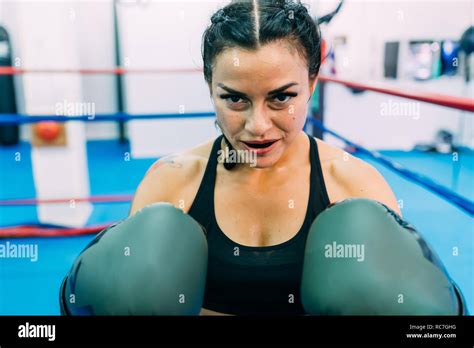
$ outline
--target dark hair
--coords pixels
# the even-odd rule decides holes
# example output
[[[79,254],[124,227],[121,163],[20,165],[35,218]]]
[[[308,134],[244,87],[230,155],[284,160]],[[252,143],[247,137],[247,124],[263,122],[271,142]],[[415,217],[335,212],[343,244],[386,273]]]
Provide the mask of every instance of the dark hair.
[[[212,69],[216,56],[227,48],[238,47],[252,50],[271,42],[283,39],[289,40],[297,51],[306,61],[308,65],[310,78],[318,74],[321,62],[321,37],[318,25],[308,12],[306,7],[300,1],[284,0],[235,0],[212,15],[211,24],[204,32],[202,43],[202,56],[204,64],[204,76],[207,83],[211,85],[212,77]]]

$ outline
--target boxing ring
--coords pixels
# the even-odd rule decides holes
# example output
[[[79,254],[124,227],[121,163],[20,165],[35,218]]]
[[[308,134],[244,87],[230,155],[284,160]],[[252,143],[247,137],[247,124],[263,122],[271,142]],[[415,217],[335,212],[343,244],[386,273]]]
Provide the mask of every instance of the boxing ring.
[[[0,147],[0,239],[6,250],[13,245],[36,246],[38,253],[27,258],[7,257],[0,258],[0,315],[59,315],[58,293],[61,282],[77,256],[98,231],[111,224],[127,217],[133,193],[147,170],[156,158],[132,158],[128,161],[123,161],[123,154],[130,151],[130,144],[112,140],[87,141],[87,167],[89,171],[90,198],[38,200],[33,175],[31,155],[32,145],[26,141],[12,147]],[[347,139],[309,115],[306,129],[311,125],[344,141],[353,155],[370,163],[379,170],[398,197],[404,197],[404,201],[409,203],[403,209],[404,218],[415,226],[439,255],[451,277],[456,281],[464,294],[469,312],[474,312],[474,287],[473,283],[474,245],[473,241],[474,189],[472,183],[474,176],[474,149],[464,148],[459,150],[460,160],[453,163],[451,154],[390,150],[372,151]],[[34,117],[22,115],[0,115],[0,124],[23,124],[49,121],[64,122],[76,121],[85,122],[108,121],[112,122],[145,119],[198,118],[215,117],[213,112],[201,113],[153,114],[134,115],[125,113],[107,115],[97,115],[92,119],[85,115],[67,116],[38,115]],[[74,228],[41,223],[37,211],[38,204],[64,205],[82,201],[92,204],[93,210],[84,227]],[[322,82],[339,84],[359,89],[403,97],[465,111],[472,113],[474,109],[473,99],[415,93],[345,81],[330,77],[321,77]],[[107,70],[81,70],[45,71],[50,72],[94,74],[162,73],[158,70],[144,70],[130,71],[120,68]],[[0,74],[19,74],[34,73],[38,71],[9,68],[0,68]],[[9,160],[19,152],[23,153],[22,162],[16,162]],[[180,69],[185,74],[196,69]]]

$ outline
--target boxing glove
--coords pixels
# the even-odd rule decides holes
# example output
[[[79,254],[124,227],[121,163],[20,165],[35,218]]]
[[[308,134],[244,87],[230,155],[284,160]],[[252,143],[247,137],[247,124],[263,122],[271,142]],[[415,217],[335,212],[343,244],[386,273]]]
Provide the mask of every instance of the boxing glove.
[[[125,220],[111,226],[100,233],[96,237],[80,254],[62,283],[60,297],[61,313],[68,315],[198,315],[201,309],[204,293],[207,269],[207,243],[204,229],[190,216],[168,203],[155,203],[144,208]]]
[[[317,315],[458,315],[464,312],[462,295],[448,275],[439,258],[417,231],[392,210],[383,204],[369,199],[353,198],[330,206],[317,217],[311,226],[306,243],[301,288],[301,295],[303,306],[307,313]]]

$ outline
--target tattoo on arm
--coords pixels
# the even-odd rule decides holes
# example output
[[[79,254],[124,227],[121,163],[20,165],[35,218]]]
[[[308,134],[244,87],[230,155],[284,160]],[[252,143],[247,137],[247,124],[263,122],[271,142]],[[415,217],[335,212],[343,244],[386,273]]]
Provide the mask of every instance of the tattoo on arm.
[[[147,173],[153,170],[155,170],[166,165],[175,168],[181,168],[182,166],[182,164],[176,161],[177,156],[173,155],[166,157],[159,160],[154,163]]]

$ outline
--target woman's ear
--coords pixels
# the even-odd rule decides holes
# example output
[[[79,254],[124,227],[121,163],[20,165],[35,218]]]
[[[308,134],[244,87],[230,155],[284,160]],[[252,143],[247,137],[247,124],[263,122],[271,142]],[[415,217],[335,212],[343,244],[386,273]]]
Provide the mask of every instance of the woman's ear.
[[[310,88],[311,96],[313,95],[318,82],[318,75],[313,76],[315,77],[310,77],[309,84],[310,82]]]
[[[212,84],[210,83],[208,83],[208,86],[211,99],[212,97]]]
[[[313,97],[314,92],[317,85],[318,80],[318,76],[316,74],[314,77],[310,77],[309,79],[309,83],[310,95],[308,101],[309,103]]]

